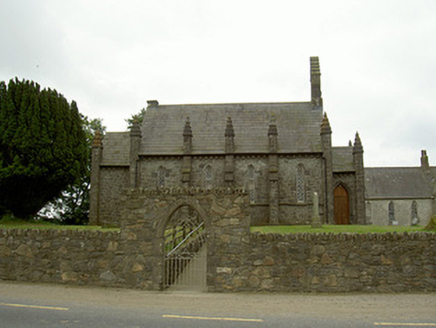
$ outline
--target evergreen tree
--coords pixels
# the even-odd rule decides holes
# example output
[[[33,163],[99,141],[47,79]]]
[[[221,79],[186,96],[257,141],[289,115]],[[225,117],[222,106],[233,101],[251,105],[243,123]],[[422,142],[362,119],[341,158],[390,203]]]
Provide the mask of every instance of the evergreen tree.
[[[8,83],[0,82],[0,212],[9,211],[17,217],[28,218],[34,215],[49,201],[54,199],[68,186],[73,184],[86,173],[88,152],[85,132],[82,127],[82,121],[75,102],[69,103],[64,97],[55,90],[47,89],[40,90],[40,86],[32,81],[20,81],[16,78]]]
[[[131,116],[131,118],[127,119],[125,119],[126,123],[128,123],[128,129],[131,129],[132,126],[134,121],[136,120],[140,123],[138,124],[142,124],[143,121],[145,116],[146,109],[144,108],[142,108],[140,112]]]
[[[62,192],[60,196],[46,204],[38,213],[37,217],[46,220],[55,220],[62,224],[71,225],[83,225],[89,223],[89,206],[90,178],[92,151],[92,142],[96,131],[100,131],[103,136],[107,128],[102,123],[100,118],[90,120],[86,117],[82,117],[83,127],[86,135],[88,154],[86,165],[86,171],[74,184],[70,185],[64,190]]]

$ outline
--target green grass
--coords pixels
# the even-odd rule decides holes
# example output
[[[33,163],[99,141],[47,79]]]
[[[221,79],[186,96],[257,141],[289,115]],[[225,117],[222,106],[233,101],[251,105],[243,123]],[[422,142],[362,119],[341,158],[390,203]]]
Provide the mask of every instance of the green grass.
[[[8,216],[4,216],[0,221],[0,229],[45,229],[68,230],[105,231],[119,231],[119,228],[106,228],[99,226],[89,226],[61,225],[45,221],[38,221],[34,220],[26,221],[14,218]]]
[[[395,232],[399,233],[406,232],[413,232],[424,231],[422,226],[417,226],[413,227],[409,226],[384,226],[362,225],[325,225],[321,228],[313,228],[307,225],[300,225],[298,226],[260,226],[251,227],[251,232],[270,233],[286,234],[307,233],[332,233],[336,234],[341,233],[356,233],[360,234],[373,233],[382,233]]]

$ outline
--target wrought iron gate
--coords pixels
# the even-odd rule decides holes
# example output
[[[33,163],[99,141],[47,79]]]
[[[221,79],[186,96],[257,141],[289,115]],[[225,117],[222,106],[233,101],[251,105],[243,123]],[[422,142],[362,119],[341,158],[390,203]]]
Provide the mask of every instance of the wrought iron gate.
[[[164,238],[164,252],[165,256],[164,261],[164,285],[166,289],[169,288],[176,290],[184,290],[205,289],[206,285],[206,261],[207,255],[206,232],[204,225],[197,212],[188,206],[183,206],[175,212],[166,226]]]

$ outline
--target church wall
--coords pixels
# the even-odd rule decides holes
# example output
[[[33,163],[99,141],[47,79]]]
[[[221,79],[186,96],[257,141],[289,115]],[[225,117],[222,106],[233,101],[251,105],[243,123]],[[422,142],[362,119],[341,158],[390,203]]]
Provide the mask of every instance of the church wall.
[[[244,187],[250,195],[250,203],[253,205],[268,205],[269,190],[268,169],[268,158],[265,156],[239,156],[235,158],[235,187]],[[249,169],[251,165],[252,169]]]
[[[140,165],[140,187],[144,188],[148,188],[169,187],[181,186],[181,157],[154,157],[141,160]],[[159,185],[159,183],[163,183],[163,185]]]
[[[216,187],[224,187],[224,157],[222,156],[217,157],[211,156],[203,156],[199,157],[192,157],[191,184],[192,186],[206,189],[210,189]]]
[[[279,220],[280,224],[296,224],[301,225],[306,224],[310,224],[312,215],[312,203],[313,193],[316,192],[319,194],[321,215],[325,197],[324,188],[325,190],[323,175],[323,163],[321,157],[309,156],[296,157],[292,156],[279,157],[279,191],[280,195],[279,204]]]
[[[100,191],[99,202],[99,220],[98,224],[105,226],[109,225],[114,226],[119,226],[119,220],[120,222],[118,203],[123,189],[129,187],[129,171],[128,167],[100,167],[100,186],[99,193]]]
[[[267,225],[269,221],[269,189],[268,166],[268,160],[267,156],[261,156],[237,156],[235,159],[235,186],[242,187],[246,189],[250,199],[250,217],[252,226],[263,225]]]
[[[418,219],[420,220],[419,225],[425,226],[432,215],[433,199],[386,199],[384,200],[367,200],[366,204],[367,210],[367,221],[374,225],[384,226],[389,225],[390,220],[389,209],[389,203],[392,201],[394,205],[394,216],[399,226],[410,226],[412,221],[412,204],[415,200],[417,207]]]

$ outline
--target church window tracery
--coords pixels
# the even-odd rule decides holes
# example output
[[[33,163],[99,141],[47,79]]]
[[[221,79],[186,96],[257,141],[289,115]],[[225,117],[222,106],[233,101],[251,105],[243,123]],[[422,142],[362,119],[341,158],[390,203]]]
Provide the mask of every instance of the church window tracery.
[[[298,164],[297,168],[296,183],[296,188],[297,202],[301,203],[305,202],[305,184],[304,171],[304,167],[302,164]]]
[[[212,189],[212,170],[210,165],[207,165],[204,169],[204,187],[207,189]]]
[[[413,225],[417,225],[419,223],[418,210],[418,206],[416,201],[413,201],[411,207],[411,224]]]
[[[165,168],[161,166],[160,166],[158,170],[157,179],[157,184],[158,188],[164,188],[165,186]]]
[[[254,169],[253,165],[249,165],[248,168],[247,172],[248,178],[248,187],[249,193],[250,203],[254,203],[255,201],[255,192],[254,173]]]
[[[389,218],[389,225],[394,225],[396,224],[395,215],[395,210],[393,201],[390,201],[388,206]]]

